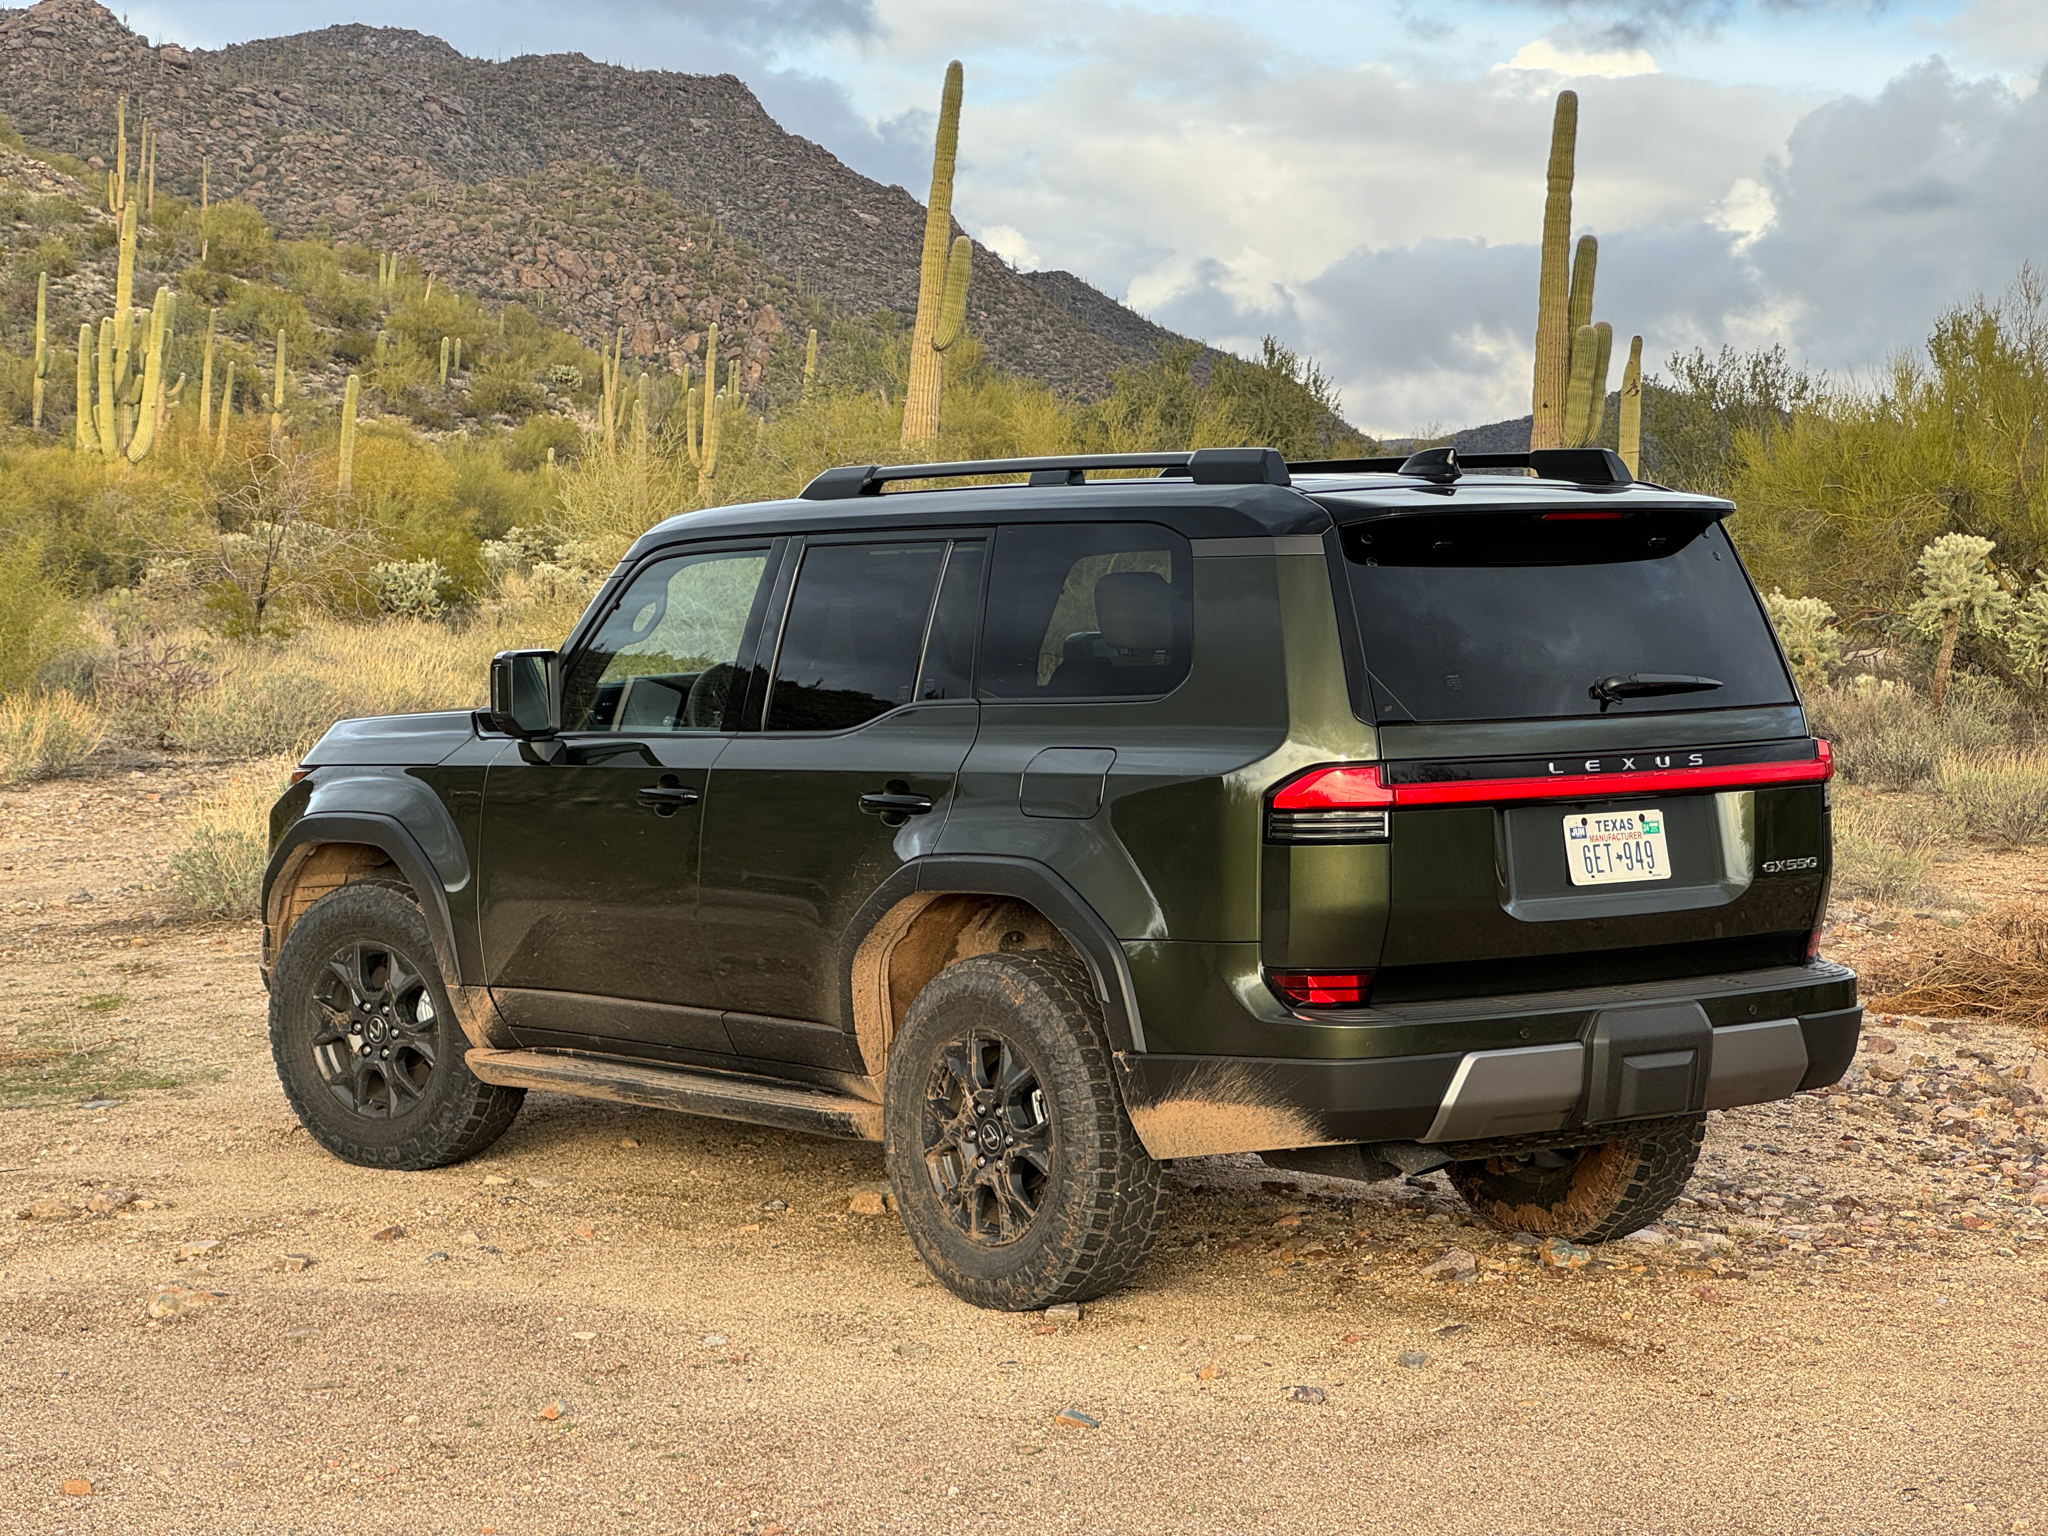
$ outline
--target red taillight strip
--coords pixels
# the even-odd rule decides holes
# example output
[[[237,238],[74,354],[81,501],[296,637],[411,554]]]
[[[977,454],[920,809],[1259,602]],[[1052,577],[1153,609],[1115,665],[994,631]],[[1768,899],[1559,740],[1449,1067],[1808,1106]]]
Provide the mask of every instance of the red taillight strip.
[[[1522,778],[1441,781],[1382,785],[1379,765],[1356,765],[1313,771],[1283,788],[1273,800],[1275,810],[1310,810],[1373,806],[1414,807],[1518,801],[1605,798],[1663,792],[1765,787],[1827,781],[1832,775],[1831,751],[1827,741],[1816,741],[1816,756],[1809,760]]]

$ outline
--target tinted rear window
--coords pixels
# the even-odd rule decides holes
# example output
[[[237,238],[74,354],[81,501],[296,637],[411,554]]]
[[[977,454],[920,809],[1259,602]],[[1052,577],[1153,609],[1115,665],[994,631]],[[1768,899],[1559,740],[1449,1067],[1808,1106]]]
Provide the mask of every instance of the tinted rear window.
[[[1717,689],[1613,701],[1605,712],[1619,714],[1787,704],[1796,697],[1762,610],[1720,524],[1651,514],[1550,516],[1516,513],[1392,517],[1349,525],[1342,536],[1376,721],[1387,722],[1549,718],[1600,714],[1603,704],[1589,692],[1599,680],[1636,673],[1717,679]]]

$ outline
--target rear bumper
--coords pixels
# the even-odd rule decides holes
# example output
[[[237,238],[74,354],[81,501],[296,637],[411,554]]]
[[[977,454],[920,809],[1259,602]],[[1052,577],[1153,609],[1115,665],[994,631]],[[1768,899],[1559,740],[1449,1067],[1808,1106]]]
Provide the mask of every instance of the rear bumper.
[[[1125,1101],[1140,1139],[1154,1158],[1172,1158],[1356,1143],[1412,1142],[1439,1145],[1583,1132],[1588,1128],[1777,1099],[1840,1079],[1854,1056],[1862,1024],[1852,973],[1837,965],[1820,964],[1716,978],[1706,985],[1594,988],[1426,1007],[1453,1040],[1477,1022],[1493,1031],[1522,1017],[1554,1024],[1561,1011],[1579,1016],[1573,1037],[1503,1048],[1325,1060],[1122,1053],[1117,1057]],[[1746,995],[1770,998],[1769,1011],[1737,1006]]]

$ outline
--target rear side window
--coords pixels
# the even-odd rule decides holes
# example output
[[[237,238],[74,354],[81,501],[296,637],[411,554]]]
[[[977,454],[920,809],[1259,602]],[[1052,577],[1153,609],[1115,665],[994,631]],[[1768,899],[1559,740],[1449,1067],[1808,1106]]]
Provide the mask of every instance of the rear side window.
[[[1150,524],[1057,524],[1003,527],[997,537],[989,582],[979,672],[982,695],[1010,699],[1062,699],[1152,696],[1170,691],[1188,675],[1191,634],[1192,560],[1184,537]]]
[[[913,543],[812,545],[804,551],[783,633],[763,728],[773,731],[829,731],[853,728],[912,700],[935,592],[948,545],[943,541]]]
[[[1349,525],[1342,538],[1375,719],[1380,722],[1527,719],[1790,704],[1797,696],[1759,603],[1722,525],[1701,518],[1629,513],[1401,515]],[[1603,700],[1595,686],[1619,679]],[[1699,679],[1678,692],[1675,679]]]

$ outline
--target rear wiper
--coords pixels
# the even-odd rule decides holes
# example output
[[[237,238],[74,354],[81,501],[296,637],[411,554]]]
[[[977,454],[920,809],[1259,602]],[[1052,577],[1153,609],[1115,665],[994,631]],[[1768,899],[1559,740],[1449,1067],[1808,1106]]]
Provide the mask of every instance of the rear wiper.
[[[1611,704],[1630,698],[1671,695],[1711,690],[1724,686],[1720,680],[1698,676],[1667,674],[1634,673],[1605,677],[1592,684],[1588,691],[1591,698],[1599,700],[1603,714]]]

